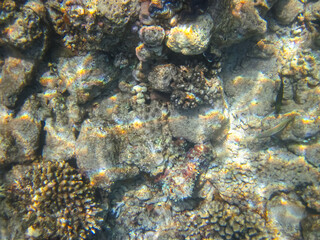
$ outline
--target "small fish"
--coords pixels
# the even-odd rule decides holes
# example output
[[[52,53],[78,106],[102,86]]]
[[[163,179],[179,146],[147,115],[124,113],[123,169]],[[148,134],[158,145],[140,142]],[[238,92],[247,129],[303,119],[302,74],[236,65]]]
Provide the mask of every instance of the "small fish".
[[[279,114],[279,111],[280,113],[283,98],[284,84],[282,75],[280,75],[281,83],[280,82],[280,87],[277,94],[276,98],[275,107],[275,114]]]
[[[7,196],[5,194],[5,188],[3,184],[1,187],[0,185],[0,198],[3,197]]]
[[[258,138],[263,138],[270,137],[282,131],[295,117],[296,116],[290,116],[282,121],[277,125],[276,126],[265,131],[261,133],[256,136]]]

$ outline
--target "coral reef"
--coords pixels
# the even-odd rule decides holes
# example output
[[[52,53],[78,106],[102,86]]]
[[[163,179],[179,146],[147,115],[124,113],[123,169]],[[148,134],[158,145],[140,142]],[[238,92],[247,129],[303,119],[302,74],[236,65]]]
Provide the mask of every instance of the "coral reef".
[[[60,35],[63,39],[64,46],[74,50],[88,50],[111,49],[110,47],[116,45],[119,41],[119,36],[124,33],[125,26],[128,22],[137,17],[139,6],[139,0],[91,1],[90,0],[81,2],[77,1],[63,1],[60,3],[54,0],[46,1],[46,7],[48,11],[50,22],[51,22],[56,33]],[[114,34],[118,34],[117,38],[112,37]]]
[[[253,36],[259,35],[265,33],[267,29],[267,24],[266,22],[259,13],[258,8],[260,6],[264,9],[268,7],[265,1],[258,1],[256,2],[252,0],[245,1],[235,0],[228,0],[224,1],[212,1],[210,7],[209,5],[208,11],[214,20],[214,27],[212,31],[212,35],[211,44],[213,47],[218,48],[229,46],[233,44],[238,43]],[[269,2],[274,3],[274,0]],[[262,10],[261,13],[265,11]]]
[[[136,48],[136,55],[140,61],[144,61],[144,62],[151,59],[155,59],[159,58],[162,54],[162,49],[163,49],[161,45],[165,37],[165,32],[163,28],[159,26],[143,26],[139,31],[139,37],[142,42]]]
[[[317,215],[311,215],[303,220],[301,224],[302,230],[302,234],[304,239],[309,240],[316,239],[320,237],[320,233],[319,224],[320,223],[319,216]]]
[[[320,70],[319,1],[277,0],[75,0],[20,1],[4,0],[0,5],[0,187],[0,217],[0,239],[228,239],[233,240],[252,239],[319,239],[320,183]]]
[[[124,27],[131,19],[132,18],[136,17],[139,10],[139,1],[137,0],[120,0],[122,1],[115,0],[111,1],[107,0],[102,0],[104,1],[97,1],[99,2],[92,1],[93,3],[92,5],[96,4],[96,10],[98,10],[100,15],[108,20],[104,24],[108,25],[104,27],[104,29],[108,29],[108,33],[114,33],[116,29],[119,29]]]
[[[191,65],[187,66],[179,66],[178,72],[171,85],[173,91],[171,95],[171,100],[175,106],[178,106],[184,109],[194,108],[200,105],[207,104],[212,105],[216,104],[217,105],[224,104],[220,102],[224,99],[222,99],[221,84],[219,78],[209,72],[208,68],[201,64],[194,66]]]
[[[204,166],[206,162],[210,162],[214,155],[214,154],[208,145],[200,144],[195,146],[188,151],[184,159],[176,159],[173,166],[168,167],[162,175],[158,176],[157,181],[160,181],[162,184],[162,189],[165,194],[169,196],[169,198],[175,201],[179,201],[191,197],[193,193],[196,181],[198,174],[202,172],[204,168],[200,166]]]
[[[172,17],[177,11],[181,10],[182,6],[182,1],[180,0],[151,0],[149,5],[149,9],[148,9],[151,16],[151,17],[156,18],[163,18],[167,19]]]
[[[176,66],[172,64],[167,64],[163,65],[156,65],[148,75],[148,80],[151,84],[151,87],[156,90],[163,92],[171,92],[171,89],[170,84],[176,79],[178,72],[178,70]]]
[[[121,198],[113,200],[114,207],[112,209],[116,217],[115,222],[111,223],[115,227],[115,232],[113,237],[118,236],[123,237],[127,236],[128,231],[130,236],[135,233],[135,236],[164,239],[178,239],[182,238],[189,239],[200,239],[204,238],[225,239],[264,239],[267,237],[265,229],[265,220],[258,214],[254,212],[244,212],[239,208],[226,202],[213,199],[214,190],[206,194],[206,199],[199,204],[198,207],[191,207],[195,203],[189,202],[184,206],[178,203],[173,203],[164,199],[160,201],[155,199],[163,199],[163,194],[152,186],[144,185],[140,185],[126,192]],[[145,221],[146,216],[152,221]]]
[[[307,4],[305,9],[306,9],[301,19],[305,24],[308,29],[310,29],[313,41],[318,48],[320,46],[320,42],[319,27],[317,23],[318,22],[320,17],[319,14],[320,4],[317,0],[316,2],[310,2]]]
[[[175,52],[181,53],[185,55],[195,55],[203,53],[207,48],[209,44],[211,36],[211,32],[214,24],[212,19],[209,14],[199,15],[193,22],[190,22],[179,24],[175,27],[171,28],[168,34],[166,44],[168,48]]]
[[[47,239],[51,238],[70,239],[84,239],[89,235],[101,228],[97,224],[99,218],[95,216],[101,210],[94,201],[94,191],[85,178],[65,162],[47,162],[37,164],[31,167],[29,171],[12,185],[8,189],[9,198],[13,200],[12,204],[18,213],[23,216],[26,228],[25,237],[35,239]]]
[[[309,208],[314,210],[319,211],[320,207],[320,203],[319,199],[320,191],[318,183],[313,185],[307,186],[302,193],[303,193],[302,196],[301,196],[306,203]]]
[[[146,44],[148,46],[154,46],[161,45],[163,40],[164,40],[165,34],[165,32],[163,28],[159,26],[144,26],[139,30],[139,34],[140,40]]]
[[[292,0],[288,1],[278,1],[276,5],[274,6],[275,10],[275,14],[278,21],[280,21],[281,24],[289,24],[294,21],[294,20],[298,15],[299,13],[303,12],[303,3],[299,1],[295,0]]]
[[[0,27],[2,34],[0,40],[0,46],[6,44],[16,47],[20,50],[24,50],[28,52],[27,48],[32,48],[32,56],[36,56],[41,54],[41,48],[45,47],[45,43],[47,40],[47,27],[41,23],[45,20],[46,10],[43,5],[40,1],[31,1],[24,4],[21,2],[10,1],[6,1],[0,5],[1,13],[1,18]]]

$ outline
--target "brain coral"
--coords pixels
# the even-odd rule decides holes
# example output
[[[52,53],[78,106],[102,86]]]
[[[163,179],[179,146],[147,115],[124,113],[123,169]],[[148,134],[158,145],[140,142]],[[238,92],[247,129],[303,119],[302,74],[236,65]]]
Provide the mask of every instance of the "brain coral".
[[[94,196],[93,190],[83,177],[65,162],[48,162],[35,165],[22,177],[16,181],[12,188],[13,206],[22,214],[24,214],[24,221],[23,225],[26,230],[26,237],[33,239],[84,239],[100,227],[96,223],[96,219],[102,220],[94,217],[101,209],[97,207],[93,200]]]

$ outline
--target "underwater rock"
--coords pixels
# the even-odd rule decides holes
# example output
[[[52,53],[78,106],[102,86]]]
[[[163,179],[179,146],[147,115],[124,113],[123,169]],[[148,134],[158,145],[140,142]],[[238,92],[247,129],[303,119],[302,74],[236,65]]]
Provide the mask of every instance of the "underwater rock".
[[[105,33],[113,33],[117,30],[125,27],[130,21],[132,22],[137,19],[138,14],[140,7],[139,0],[104,0],[96,2],[94,1],[89,1],[92,8],[96,9],[98,17],[103,17],[103,22],[105,25],[103,29]]]
[[[99,169],[106,169],[112,167],[117,160],[117,153],[116,140],[116,136],[112,136],[112,130],[105,123],[87,120],[82,124],[80,134],[76,142],[76,155],[78,164],[80,168],[89,171],[93,171]]]
[[[168,48],[175,52],[180,53],[184,55],[195,55],[203,53],[207,48],[209,44],[211,36],[211,31],[213,27],[213,20],[209,14],[204,14],[199,16],[194,20],[190,22],[183,23],[179,23],[176,27],[171,28],[167,36],[166,44]]]
[[[138,167],[140,171],[146,172],[155,175],[164,170],[166,162],[167,162],[169,157],[174,154],[172,147],[172,136],[167,124],[168,110],[165,104],[163,104],[153,99],[149,105],[145,104],[139,104],[134,107],[135,111],[129,112],[126,118],[119,114],[117,119],[122,119],[124,124],[120,125],[125,131],[121,137],[121,141],[119,145],[119,162],[122,164],[127,164]]]
[[[307,183],[310,184],[318,185],[318,181],[320,180],[320,175],[319,171],[315,167],[310,164],[301,156],[297,156],[292,153],[283,151],[283,149],[279,148],[273,148],[272,151],[266,151],[260,152],[258,160],[261,171],[256,175],[260,183],[267,187],[263,189],[264,195],[267,199],[276,191],[294,191],[297,186],[303,185]],[[303,188],[300,195],[307,189]]]
[[[241,147],[237,148],[239,146],[243,145],[240,139],[234,139],[235,143],[229,142],[232,137],[232,128],[229,132],[223,144],[227,145],[223,147],[229,149],[220,151],[219,148],[215,148],[216,156],[209,166],[210,166],[206,172],[199,177],[199,185],[204,187],[199,193],[199,197],[206,198],[209,202],[212,197],[217,198],[215,194],[219,194],[218,200],[219,199],[242,209],[254,210],[254,211],[262,216],[265,211],[265,207],[264,203],[266,202],[264,195],[260,194],[260,184],[257,180],[254,170],[254,168],[250,167],[256,163],[252,160],[248,161],[248,159],[255,159],[258,154],[254,152],[241,151]],[[207,199],[206,195],[209,191],[210,193]],[[241,138],[240,135],[234,138]],[[219,159],[222,154],[223,158]],[[217,140],[216,144],[220,144]]]
[[[0,40],[0,46],[4,44],[14,47],[22,51],[28,55],[33,58],[38,58],[43,55],[44,51],[47,46],[48,42],[48,32],[47,27],[44,23],[46,19],[46,11],[44,6],[41,1],[27,1],[24,6],[22,2],[6,1],[0,8],[1,15],[0,16],[0,29],[2,33]]]
[[[88,174],[92,181],[105,188],[109,188],[115,181],[135,176],[141,171],[152,175],[156,175],[160,172],[164,170],[166,162],[171,154],[173,156],[172,141],[172,137],[167,125],[167,110],[165,106],[154,100],[148,105],[143,103],[139,104],[131,103],[132,110],[128,111],[129,99],[124,99],[115,95],[100,103],[92,117],[84,122],[81,126],[80,134],[76,142],[76,157],[80,168]],[[101,118],[105,119],[103,122]]]
[[[245,211],[238,207],[216,199],[212,200],[212,192],[208,194],[208,199],[202,200],[196,203],[191,200],[184,202],[173,202],[166,199],[162,192],[158,190],[149,183],[145,185],[129,186],[129,190],[122,195],[115,198],[112,202],[112,210],[114,214],[113,218],[110,222],[114,229],[113,235],[123,238],[129,237],[128,229],[138,237],[148,237],[162,239],[187,239],[191,236],[195,239],[207,238],[208,239],[241,239],[245,237],[247,239],[264,239],[268,237],[266,230],[265,220],[258,214],[251,210],[246,209]],[[144,193],[148,193],[149,198],[145,200],[140,197],[142,188]],[[156,230],[161,227],[161,231]]]
[[[277,230],[282,233],[279,237],[284,238],[292,238],[290,239],[298,238],[300,235],[299,228],[300,230],[300,223],[302,219],[306,216],[306,211],[305,206],[301,203],[296,195],[292,194],[286,194],[282,193],[269,200],[267,204],[267,208],[268,224],[272,224],[274,228],[282,228],[281,230]]]
[[[75,157],[75,151],[76,147],[75,144],[76,140],[74,132],[66,125],[60,125],[59,123],[55,123],[52,118],[48,118],[45,125],[44,130],[46,133],[45,139],[45,143],[43,150],[43,157],[48,160],[55,161],[61,161],[65,159],[71,159]]]
[[[18,150],[18,146],[15,144],[15,140],[10,131],[7,124],[0,124],[0,139],[1,143],[0,148],[0,167],[8,165],[16,161],[18,161],[19,157],[17,154]]]
[[[113,182],[126,178],[132,177],[138,174],[139,171],[136,167],[124,164],[122,166],[119,162],[118,157],[119,146],[118,143],[120,136],[116,136],[122,132],[121,128],[117,129],[118,128],[113,129],[106,124],[99,122],[91,122],[90,120],[86,120],[82,125],[80,134],[76,142],[76,151],[75,149],[78,167],[88,175],[93,185],[109,189]]]
[[[181,9],[183,5],[181,0],[151,0],[150,2],[148,11],[150,15],[152,18],[167,19],[171,18],[173,15]]]
[[[187,198],[192,196],[196,179],[198,174],[198,166],[193,163],[182,163],[176,165],[169,170],[167,169],[164,174],[164,177],[161,177],[162,189],[165,194],[169,196],[169,198],[175,201],[179,201]]]
[[[62,92],[67,90],[75,100],[77,104],[83,104],[93,99],[103,93],[117,78],[118,69],[114,67],[112,63],[108,62],[108,56],[104,54],[89,53],[84,56],[77,56],[70,58],[60,58],[58,66],[57,66],[59,78],[59,86]]]
[[[261,125],[265,124],[265,121],[261,121],[261,119],[257,119],[256,116],[261,116],[268,118],[270,113],[274,111],[274,107],[272,106],[272,102],[275,101],[275,95],[274,90],[276,86],[275,81],[266,75],[261,72],[254,72],[254,73],[247,71],[249,77],[245,74],[233,76],[227,81],[225,81],[224,90],[228,98],[228,100],[231,104],[232,112],[236,113],[237,116],[250,115],[252,116],[252,122],[249,119],[244,122],[250,124],[254,124],[254,121],[258,121],[260,126]],[[268,126],[266,129],[276,126],[279,122]],[[251,63],[256,62],[256,59]],[[253,120],[255,118],[257,120]]]
[[[277,20],[282,24],[287,25],[291,23],[297,17],[299,13],[303,12],[304,8],[304,7],[303,3],[298,0],[279,0],[274,7]]]
[[[304,139],[305,143],[295,143],[288,145],[288,149],[294,153],[294,154],[305,157],[308,162],[314,166],[319,167],[320,167],[320,159],[318,158],[318,154],[320,147],[320,141],[318,138],[315,142],[313,138],[305,140]]]
[[[19,113],[15,116],[13,111],[6,111],[3,109],[0,113],[1,118],[0,125],[0,138],[5,137],[5,138],[0,146],[0,164],[3,163],[8,164],[15,162],[21,163],[27,161],[33,161],[42,151],[42,147],[44,143],[44,136],[43,127],[45,119],[50,116],[50,111],[42,100],[43,100],[39,95],[35,94],[28,97],[21,108]]]
[[[313,139],[319,134],[320,130],[320,119],[316,116],[312,116],[310,113],[309,115],[302,116],[304,115],[298,117],[296,116],[294,121],[284,134],[281,134],[280,139],[288,141],[305,142],[309,141]]]
[[[171,131],[173,136],[177,138],[183,138],[195,144],[204,143],[209,141],[213,141],[225,134],[228,130],[228,115],[222,110],[204,106],[191,110],[185,111],[174,109],[172,109],[171,113],[168,119],[169,127]]]
[[[159,46],[148,47],[146,44],[142,43],[140,43],[136,48],[136,55],[139,60],[143,62],[147,62],[148,60],[152,60],[157,59],[162,55],[162,51],[163,47],[161,45]]]
[[[302,235],[304,240],[315,240],[320,238],[320,219],[319,215],[310,215],[301,221]]]
[[[208,11],[214,21],[214,26],[212,30],[212,35],[211,44],[213,48],[220,48],[229,46],[240,42],[253,36],[257,36],[261,35],[265,33],[267,29],[267,23],[259,14],[258,9],[259,5],[266,6],[265,1],[260,1],[256,2],[252,0],[248,1],[234,0],[227,0],[225,1],[212,1],[209,6]],[[226,4],[231,7],[225,7]]]
[[[309,2],[306,4],[304,16],[305,16],[304,19],[306,24],[311,32],[312,39],[316,47],[317,45],[318,49],[320,45],[320,35],[318,29],[319,31],[319,25],[318,23],[320,19],[319,13],[320,9],[320,2],[316,1],[317,2]]]
[[[319,98],[318,94],[314,94],[319,91],[320,85],[320,59],[318,54],[311,54],[310,49],[306,49],[301,51],[299,50],[291,56],[290,60],[287,60],[281,70],[281,74],[286,78],[283,79],[287,80],[287,92],[292,95],[287,97],[294,101],[294,103],[299,105],[303,105],[303,109],[308,109],[307,106],[312,107],[317,102]]]
[[[320,188],[319,184],[315,183],[316,184],[308,186],[304,189],[303,189],[301,197],[305,202],[306,203],[308,208],[315,210],[317,212],[319,212],[320,208]]]
[[[48,99],[41,93],[38,94],[33,94],[31,95],[26,99],[21,107],[20,112],[18,115],[23,114],[28,114],[35,122],[39,122],[43,121],[47,118],[52,116],[51,113],[51,108],[50,104],[46,104]]]
[[[127,191],[123,192],[123,196],[117,195],[111,202],[112,219],[110,219],[110,223],[114,228],[111,237],[117,236],[120,238],[125,238],[129,237],[128,228],[130,232],[134,232],[135,236],[143,236],[146,232],[148,236],[156,232],[156,228],[170,223],[172,215],[170,202],[165,202],[162,194],[154,188],[148,181],[146,184],[136,186],[131,183],[129,186],[131,189]],[[145,197],[140,197],[142,193]],[[138,221],[138,225],[133,223]]]
[[[319,41],[319,1],[245,0],[73,0],[21,1],[5,0],[0,5],[0,92],[0,239],[190,239],[214,239],[221,240],[293,238],[316,238],[318,233],[319,193],[319,137],[320,55],[316,48]],[[102,213],[96,205],[94,197],[109,205]],[[100,220],[97,214],[105,216],[101,231],[92,237]],[[288,20],[293,21],[284,26],[280,23]],[[64,160],[80,170],[71,168]]]
[[[26,114],[22,114],[10,122],[12,136],[13,136],[18,147],[20,154],[22,155],[19,161],[28,160],[34,160],[36,156],[39,145],[39,141],[41,128],[41,123],[34,120],[30,115]]]
[[[18,58],[10,56],[11,57],[6,58],[2,67],[0,86],[0,96],[2,104],[12,109],[15,105],[19,95],[25,87],[31,83],[32,79],[32,75],[35,67],[35,63],[33,60],[29,59]]]
[[[278,46],[272,41],[272,39],[265,38],[260,40],[259,40],[252,50],[252,53],[249,54],[255,57],[267,59],[272,57],[277,53],[278,49],[277,50]]]
[[[16,163],[22,163],[35,160],[38,154],[38,150],[40,142],[41,123],[32,118],[29,113],[25,113],[20,115],[6,123],[0,124],[0,138],[1,142],[0,151],[0,166],[3,165],[5,166],[15,162]]]

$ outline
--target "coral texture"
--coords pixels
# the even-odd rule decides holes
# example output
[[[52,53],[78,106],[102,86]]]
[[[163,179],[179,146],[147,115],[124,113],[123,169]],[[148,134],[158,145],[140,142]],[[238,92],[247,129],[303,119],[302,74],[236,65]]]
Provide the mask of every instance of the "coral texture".
[[[94,191],[84,178],[65,162],[49,162],[45,163],[40,163],[35,165],[11,187],[11,196],[14,200],[13,206],[22,214],[27,227],[25,234],[26,238],[39,239],[50,239],[54,238],[65,239],[84,239],[89,235],[95,233],[96,229],[101,229],[97,224],[98,219],[95,215],[101,210],[94,201]]]
[[[203,53],[207,48],[209,44],[211,36],[211,31],[213,27],[213,21],[210,15],[205,14],[198,16],[192,23],[179,24],[175,27],[171,29],[167,37],[166,45],[173,51],[181,53],[185,55],[194,55]]]

